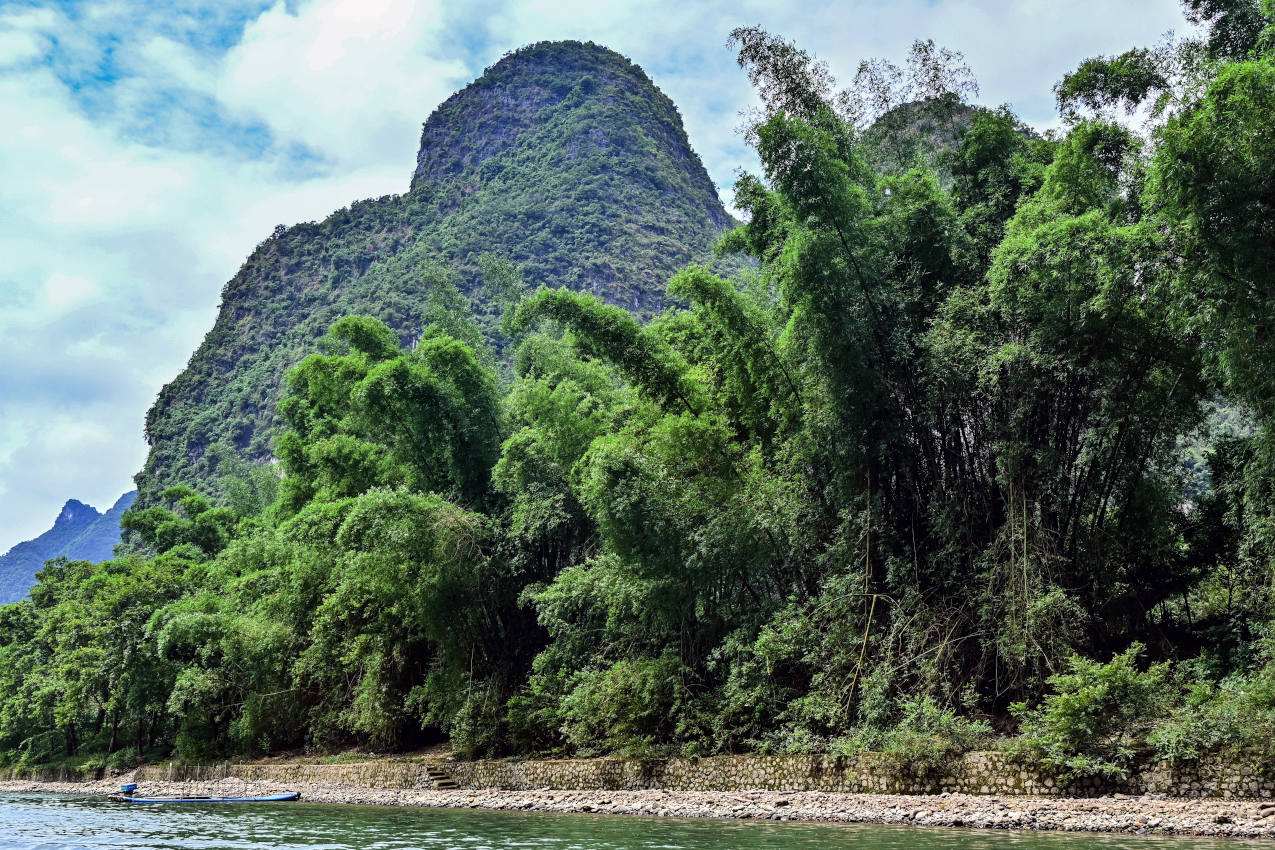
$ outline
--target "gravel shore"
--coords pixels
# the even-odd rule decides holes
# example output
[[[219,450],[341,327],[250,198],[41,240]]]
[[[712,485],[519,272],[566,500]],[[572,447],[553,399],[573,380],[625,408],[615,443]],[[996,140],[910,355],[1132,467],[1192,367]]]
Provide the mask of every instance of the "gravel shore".
[[[720,818],[813,821],[1018,830],[1067,831],[1256,838],[1275,838],[1275,801],[1164,798],[1159,795],[1086,798],[976,796],[963,794],[917,795],[840,794],[813,792],[554,791],[381,789],[335,783],[308,783],[284,789],[275,784],[242,781],[232,777],[212,783],[144,783],[138,793],[150,796],[232,796],[268,794],[284,790],[301,791],[303,801],[309,802],[576,813],[637,815],[685,818]],[[69,793],[78,795],[118,793],[127,776],[94,782],[65,783],[0,780],[0,791]]]

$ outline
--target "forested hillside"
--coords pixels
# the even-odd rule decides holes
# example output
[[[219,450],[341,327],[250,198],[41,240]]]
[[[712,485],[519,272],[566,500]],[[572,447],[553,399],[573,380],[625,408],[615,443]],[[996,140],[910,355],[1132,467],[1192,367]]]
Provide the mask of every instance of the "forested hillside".
[[[661,308],[666,277],[693,258],[707,259],[713,238],[731,223],[713,185],[687,139],[676,108],[633,63],[609,50],[590,44],[563,42],[532,45],[509,55],[439,107],[424,125],[417,167],[407,194],[357,202],[322,221],[278,229],[255,250],[224,290],[218,319],[184,371],[162,390],[145,423],[151,454],[136,479],[141,507],[155,505],[163,488],[180,482],[212,495],[223,495],[222,480],[246,460],[261,462],[271,458],[284,372],[312,351],[333,321],[352,312],[377,316],[406,344],[412,344],[427,323],[452,313],[494,309],[482,291],[484,258],[516,265],[532,283],[590,292],[646,316]]]
[[[104,514],[77,500],[69,500],[62,508],[50,529],[35,539],[17,544],[0,557],[0,605],[21,600],[36,581],[36,575],[48,559],[63,558],[96,563],[110,559],[121,536],[121,518],[134,502],[137,493],[129,492],[120,497]]]
[[[1041,136],[1007,110],[966,109],[973,82],[958,55],[918,42],[906,69],[870,63],[845,92],[800,48],[759,29],[736,29],[731,40],[763,106],[746,129],[763,168],[734,187],[746,221],[717,240],[717,256],[743,258],[733,279],[682,261],[647,321],[584,290],[488,261],[496,316],[450,307],[409,332],[368,314],[333,317],[316,351],[289,363],[277,465],[235,468],[219,501],[178,485],[124,521],[153,554],[51,566],[26,602],[0,609],[0,741],[12,762],[223,758],[291,748],[402,750],[446,739],[459,755],[879,751],[922,771],[975,746],[998,745],[1071,781],[1093,775],[1118,779],[1146,760],[1185,761],[1243,750],[1275,759],[1275,663],[1271,641],[1275,481],[1275,10],[1250,0],[1187,0],[1200,37],[1086,62],[1056,86],[1065,130]],[[411,199],[457,169],[491,169],[509,150],[497,139],[459,157],[423,155]],[[1183,466],[1183,446],[1196,446],[1209,474]],[[508,376],[487,345],[494,338],[510,357]]]

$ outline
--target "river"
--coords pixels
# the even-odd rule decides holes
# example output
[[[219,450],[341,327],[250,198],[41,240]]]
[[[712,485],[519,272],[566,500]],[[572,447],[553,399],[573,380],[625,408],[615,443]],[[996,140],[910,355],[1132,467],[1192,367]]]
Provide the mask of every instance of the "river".
[[[1271,847],[1272,843],[1127,836],[994,832],[955,829],[717,820],[680,820],[626,816],[563,815],[292,803],[143,805],[111,802],[101,798],[40,794],[0,794],[0,849],[45,850],[347,850],[498,850],[505,848],[535,848],[539,850],[869,850],[1146,850],[1241,850],[1248,847]]]

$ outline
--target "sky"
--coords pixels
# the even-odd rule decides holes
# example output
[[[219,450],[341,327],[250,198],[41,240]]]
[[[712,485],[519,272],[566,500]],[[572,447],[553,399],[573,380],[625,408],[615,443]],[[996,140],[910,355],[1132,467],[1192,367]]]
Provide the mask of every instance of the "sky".
[[[357,199],[404,192],[410,180],[421,124],[436,105],[510,50],[535,41],[567,38],[599,42],[636,61],[679,106],[691,140],[728,204],[737,169],[753,170],[757,162],[735,129],[755,98],[725,41],[732,27],[758,24],[825,59],[846,84],[863,58],[883,57],[902,64],[912,40],[925,38],[963,53],[981,86],[981,104],[1010,104],[1029,125],[1057,126],[1051,86],[1084,58],[1158,42],[1167,31],[1188,31],[1176,0],[878,0],[618,3],[589,0],[311,0],[269,3],[252,0],[195,0],[34,3],[0,1],[0,552],[47,529],[66,499],[77,498],[104,510],[127,490],[145,458],[144,417],[160,388],[181,370],[215,319],[222,286],[275,225],[317,220]]]

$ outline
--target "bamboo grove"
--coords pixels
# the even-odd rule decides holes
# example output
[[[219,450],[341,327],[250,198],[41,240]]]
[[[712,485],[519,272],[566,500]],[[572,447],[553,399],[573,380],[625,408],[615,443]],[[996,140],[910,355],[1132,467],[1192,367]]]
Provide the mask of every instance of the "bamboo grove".
[[[510,264],[487,257],[481,302],[503,312],[498,332],[453,309],[407,345],[374,318],[347,316],[290,375],[277,467],[231,469],[221,505],[182,487],[124,521],[152,550],[101,564],[51,562],[29,600],[0,609],[0,739],[11,762],[125,763],[147,757],[211,758],[297,748],[399,750],[446,738],[462,755],[882,751],[926,766],[993,739],[1072,775],[1122,775],[1140,758],[1188,759],[1230,748],[1269,748],[1275,717],[1271,635],[1275,489],[1275,8],[1246,0],[1187,0],[1199,37],[1087,61],[1055,87],[1066,130],[1040,136],[1010,112],[963,106],[975,85],[955,54],[918,42],[907,68],[865,62],[851,87],[839,92],[826,67],[790,43],[757,29],[736,29],[731,39],[763,105],[747,126],[763,172],[739,178],[734,197],[746,223],[724,234],[716,250],[739,270],[728,278],[691,266],[669,281],[669,308],[645,324],[587,294],[525,286]]]

